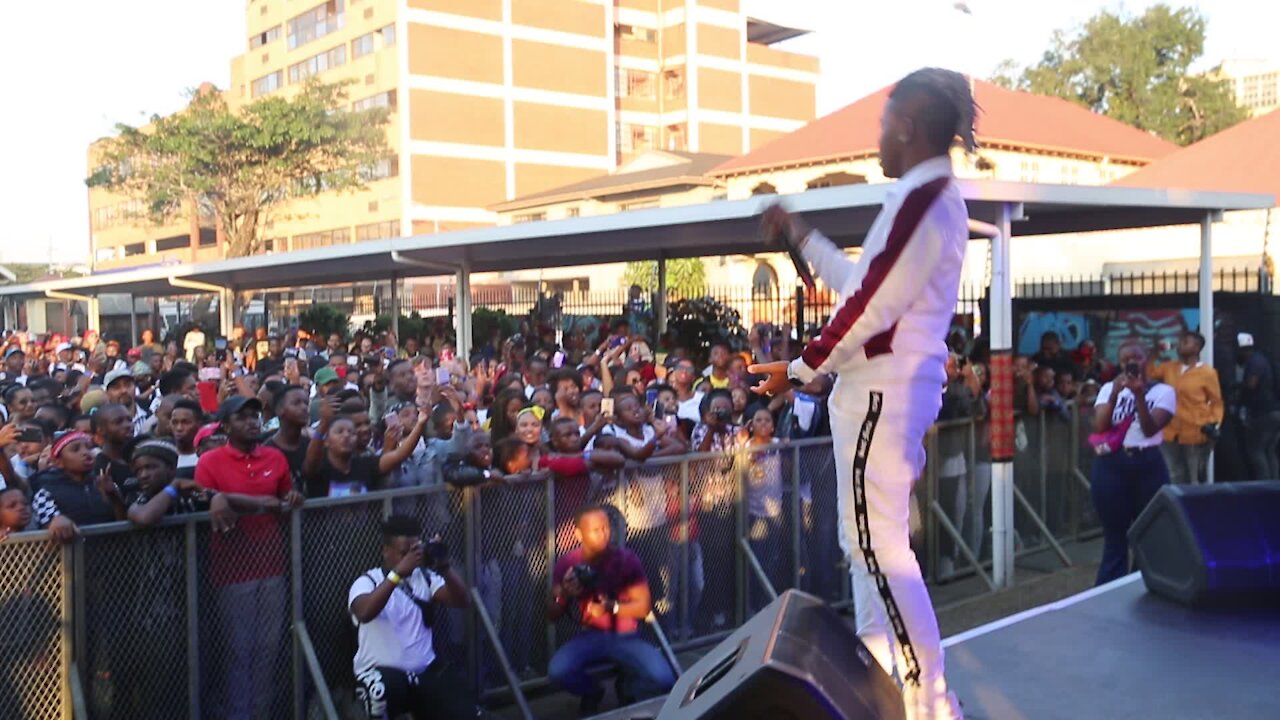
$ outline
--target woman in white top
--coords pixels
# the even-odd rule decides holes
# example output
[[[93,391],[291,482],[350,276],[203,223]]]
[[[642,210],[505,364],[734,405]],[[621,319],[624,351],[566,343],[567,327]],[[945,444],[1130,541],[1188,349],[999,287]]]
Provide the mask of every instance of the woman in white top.
[[[1169,482],[1168,470],[1160,450],[1163,428],[1171,421],[1176,409],[1176,394],[1171,386],[1148,379],[1145,372],[1147,358],[1145,348],[1135,340],[1121,346],[1119,354],[1119,375],[1100,389],[1095,405],[1094,429],[1096,433],[1117,432],[1123,424],[1129,423],[1122,440],[1110,451],[1100,451],[1093,468],[1091,494],[1104,531],[1104,548],[1096,583],[1100,585],[1129,573],[1127,533],[1131,525],[1159,489]]]

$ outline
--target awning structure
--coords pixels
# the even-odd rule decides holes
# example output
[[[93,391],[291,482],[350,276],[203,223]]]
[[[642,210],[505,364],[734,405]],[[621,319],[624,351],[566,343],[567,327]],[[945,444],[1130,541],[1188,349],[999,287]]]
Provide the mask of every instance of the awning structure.
[[[465,270],[473,273],[627,261],[760,252],[764,249],[757,232],[757,216],[766,204],[778,200],[772,195],[739,200],[656,209],[383,240],[195,264],[156,266],[20,285],[0,286],[0,298],[44,297],[48,291],[86,295],[129,293],[139,296],[174,294],[196,283],[238,290],[252,290],[378,280],[392,277],[442,275]],[[1206,213],[1274,207],[1275,199],[1269,195],[1097,186],[1066,186],[972,180],[958,181],[974,220],[997,223],[1001,207],[1012,205],[1021,209],[1013,214],[1013,235],[1038,235],[1201,223]],[[890,184],[829,187],[780,198],[791,209],[805,213],[810,222],[844,247],[860,244],[882,203]]]
[[[468,357],[470,345],[470,274],[480,272],[699,256],[755,253],[765,249],[757,233],[757,215],[777,196],[760,196],[746,199],[385,240],[191,265],[160,266],[0,288],[0,299],[15,300],[31,296],[95,297],[101,294],[165,295],[180,289],[227,292],[387,279],[406,276],[454,274],[458,281],[457,345],[460,356]],[[973,236],[990,238],[992,263],[989,325],[993,384],[1012,385],[1012,285],[1009,262],[1012,240],[1017,235],[1039,235],[1193,224],[1201,225],[1199,302],[1202,327],[1213,327],[1212,226],[1223,212],[1274,208],[1273,195],[1101,186],[1068,186],[965,180],[957,182],[968,203]],[[780,198],[791,210],[804,213],[810,222],[844,247],[860,245],[892,185],[835,186]],[[1010,588],[1014,569],[1014,502],[1012,456],[993,444],[992,496],[993,582]],[[1012,423],[1011,391],[991,411],[991,424]],[[228,333],[233,320],[227,302],[220,306],[222,330]],[[1213,362],[1212,333],[1206,332],[1205,361]],[[392,292],[392,318],[398,317],[398,301]]]

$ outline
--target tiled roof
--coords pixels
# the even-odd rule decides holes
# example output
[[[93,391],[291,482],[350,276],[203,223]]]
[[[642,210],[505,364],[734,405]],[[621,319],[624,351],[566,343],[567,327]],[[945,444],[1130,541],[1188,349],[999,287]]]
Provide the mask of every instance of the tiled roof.
[[[974,81],[974,92],[981,111],[977,125],[978,143],[1147,162],[1166,156],[1177,150],[1176,145],[1118,121],[1094,113],[1083,107],[1062,99],[1011,90],[983,81]],[[711,174],[726,175],[877,154],[881,116],[891,85],[714,169]]]

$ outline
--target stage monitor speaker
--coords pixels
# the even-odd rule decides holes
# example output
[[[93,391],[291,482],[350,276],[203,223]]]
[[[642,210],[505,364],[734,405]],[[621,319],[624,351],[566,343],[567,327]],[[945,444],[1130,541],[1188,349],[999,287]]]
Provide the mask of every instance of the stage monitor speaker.
[[[1148,591],[1193,606],[1267,603],[1280,598],[1280,480],[1191,486],[1171,485],[1164,487],[1145,508],[1129,531],[1129,539]]]
[[[662,708],[658,720],[895,720],[905,717],[902,696],[895,682],[881,669],[847,622],[818,598],[792,589],[767,606],[684,673],[679,679]]]

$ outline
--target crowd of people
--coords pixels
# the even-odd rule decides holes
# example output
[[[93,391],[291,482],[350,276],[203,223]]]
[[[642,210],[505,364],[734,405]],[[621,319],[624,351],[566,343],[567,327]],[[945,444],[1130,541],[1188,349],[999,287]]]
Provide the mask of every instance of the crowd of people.
[[[704,584],[732,571],[724,562],[703,564],[698,532],[732,532],[730,469],[745,471],[753,544],[766,564],[780,555],[783,502],[783,467],[776,445],[783,439],[826,435],[825,398],[831,382],[824,377],[785,396],[762,399],[749,392],[748,364],[788,358],[773,329],[757,328],[744,352],[716,342],[699,357],[682,347],[658,353],[622,319],[594,338],[569,336],[560,341],[526,332],[492,340],[464,360],[447,338],[396,338],[393,332],[315,337],[300,329],[281,335],[238,328],[226,339],[195,328],[162,344],[147,329],[132,348],[90,332],[74,337],[6,333],[1,379],[0,534],[46,529],[59,541],[72,542],[84,526],[126,520],[142,527],[174,514],[208,511],[213,529],[207,573],[230,644],[226,709],[229,717],[261,716],[272,703],[271,672],[285,620],[285,569],[276,516],[310,498],[346,496],[385,488],[508,483],[551,476],[558,490],[557,557],[570,553],[583,525],[602,515],[609,519],[614,548],[661,560],[649,563],[655,588],[646,601],[671,606],[680,580],[673,563],[687,550],[689,593],[696,605]],[[688,531],[680,531],[679,489],[659,470],[644,470],[646,460],[692,452],[723,454],[724,478],[693,499]],[[529,620],[511,600],[508,618],[498,618],[518,662],[527,662],[527,645],[517,637]],[[724,628],[731,605],[710,600],[692,622]],[[671,678],[652,677],[650,662],[630,673],[643,693],[663,688]],[[561,577],[565,604],[588,588],[583,578]],[[363,630],[368,604],[354,586],[349,609]],[[422,580],[421,597],[428,600],[447,576],[442,572]],[[399,561],[361,580],[382,587]],[[529,565],[524,552],[513,552],[498,564]],[[578,613],[589,630],[595,606],[589,600]],[[577,505],[599,509],[571,523]],[[732,457],[747,450],[761,462],[740,463]],[[363,683],[377,666],[358,667],[354,668]],[[632,493],[617,492],[624,471]],[[564,676],[564,686],[578,690],[583,682]],[[585,693],[585,704],[599,703],[593,691]],[[629,590],[611,599],[626,606]]]
[[[659,353],[622,318],[593,338],[524,332],[492,339],[463,360],[447,337],[397,339],[393,333],[313,336],[300,329],[281,335],[238,328],[226,339],[196,330],[161,345],[149,329],[129,349],[89,331],[78,337],[6,335],[0,379],[0,535],[43,528],[67,543],[86,525],[124,520],[146,527],[171,514],[209,511],[214,529],[210,574],[222,617],[259,620],[230,626],[229,716],[247,717],[267,712],[273,691],[260,664],[272,661],[285,619],[283,554],[261,552],[275,537],[273,515],[313,498],[446,483],[458,487],[552,477],[558,485],[555,592],[547,611],[552,621],[575,609],[584,633],[551,661],[552,676],[594,710],[600,690],[582,671],[587,663],[607,657],[626,667],[638,695],[661,690],[672,681],[661,658],[608,635],[632,636],[651,608],[669,610],[684,577],[691,610],[676,631],[721,629],[731,609],[701,595],[731,569],[724,563],[704,561],[699,536],[735,522],[723,509],[735,491],[709,480],[689,500],[687,525],[680,523],[679,490],[662,471],[644,469],[651,459],[695,453],[724,454],[724,473],[744,473],[748,539],[766,572],[782,563],[783,472],[778,442],[830,433],[827,404],[833,378],[823,376],[776,398],[754,395],[748,365],[791,358],[787,336],[765,326],[754,329],[742,351],[716,341],[701,358],[678,346]],[[1218,374],[1199,360],[1204,338],[1187,332],[1174,347],[1127,342],[1111,364],[1087,341],[1068,353],[1054,333],[1046,333],[1037,354],[1014,358],[1014,408],[1022,419],[1075,420],[1083,408],[1096,434],[1121,433],[1113,452],[1099,452],[1091,472],[1093,503],[1106,535],[1100,583],[1127,571],[1127,526],[1163,482],[1203,482],[1207,458],[1225,413]],[[954,342],[938,419],[976,422],[976,456],[970,458],[958,435],[939,435],[938,499],[973,552],[982,554],[990,479],[988,358],[979,341],[975,350]],[[451,592],[447,563],[420,576],[395,570],[421,554],[400,517],[385,530],[387,567],[363,575],[352,587],[349,609],[372,644],[405,634],[366,627],[373,606],[404,615],[410,608],[384,589],[404,583],[422,603],[443,591],[446,606],[465,605],[469,596]],[[1278,410],[1269,367],[1242,334],[1240,363],[1256,435],[1265,435]],[[418,677],[432,661],[428,656],[409,683],[369,651],[357,656],[355,671],[367,694],[411,698],[434,697]],[[497,617],[518,669],[529,662],[530,633],[515,601]],[[528,560],[518,549],[493,560],[497,572],[526,576]],[[943,577],[960,557],[945,533],[938,544]],[[604,569],[604,578],[583,578],[583,557]],[[1050,486],[1047,506],[1064,513],[1065,501]],[[807,526],[813,499],[800,479]],[[625,471],[629,493],[616,492]],[[973,462],[976,484],[964,482]]]

